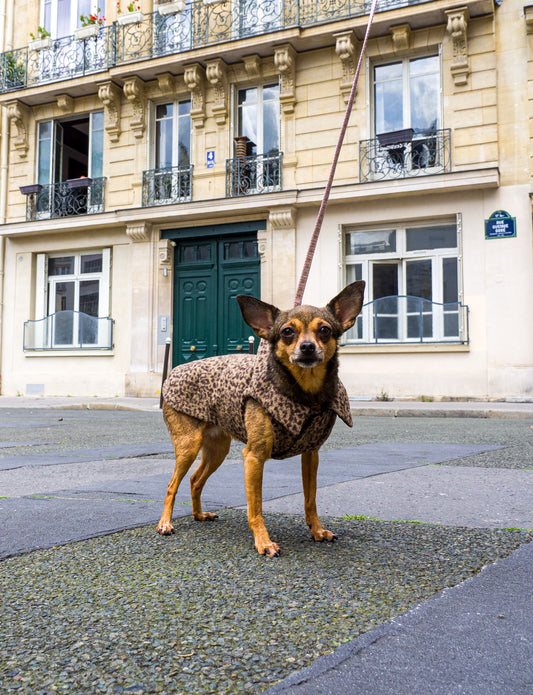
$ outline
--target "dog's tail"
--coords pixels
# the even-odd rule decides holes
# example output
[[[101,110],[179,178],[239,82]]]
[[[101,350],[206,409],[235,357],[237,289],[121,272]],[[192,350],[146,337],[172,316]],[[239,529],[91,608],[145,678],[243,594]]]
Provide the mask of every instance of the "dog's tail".
[[[171,342],[171,338],[167,338],[165,345],[165,350],[163,366],[161,387],[160,392],[160,402],[159,406],[161,410],[163,406],[163,385],[167,377],[170,351]]]

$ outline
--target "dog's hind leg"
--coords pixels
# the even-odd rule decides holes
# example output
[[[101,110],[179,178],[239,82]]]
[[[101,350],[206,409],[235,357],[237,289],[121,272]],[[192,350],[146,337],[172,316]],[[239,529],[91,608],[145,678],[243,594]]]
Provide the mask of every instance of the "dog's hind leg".
[[[163,403],[163,416],[168,428],[175,452],[175,468],[166,493],[163,512],[156,531],[162,535],[170,535],[175,531],[171,521],[175,498],[179,485],[194,461],[200,449],[203,439],[203,433],[206,423],[174,410],[167,403]]]
[[[319,456],[318,451],[305,452],[301,457],[302,476],[304,495],[305,517],[313,538],[316,541],[334,541],[338,536],[327,530],[323,529],[317,513],[316,501],[317,481],[317,473],[319,462]]]
[[[201,504],[201,494],[206,481],[212,473],[214,473],[226,457],[229,451],[232,437],[219,428],[213,425],[207,425],[205,429],[203,438],[201,463],[192,475],[190,480],[191,488],[192,510],[193,518],[199,521],[212,520],[218,518],[215,514],[208,512],[203,512]]]

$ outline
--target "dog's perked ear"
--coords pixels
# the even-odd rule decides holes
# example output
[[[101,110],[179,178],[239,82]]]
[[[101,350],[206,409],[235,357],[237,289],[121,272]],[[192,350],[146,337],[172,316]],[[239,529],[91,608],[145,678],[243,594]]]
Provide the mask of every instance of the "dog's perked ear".
[[[334,298],[328,303],[327,307],[333,314],[341,325],[344,332],[353,326],[356,318],[362,309],[365,285],[365,281],[356,281],[346,287]]]
[[[240,308],[244,321],[253,329],[257,336],[268,340],[270,332],[279,313],[279,308],[248,295],[237,295],[236,298]]]

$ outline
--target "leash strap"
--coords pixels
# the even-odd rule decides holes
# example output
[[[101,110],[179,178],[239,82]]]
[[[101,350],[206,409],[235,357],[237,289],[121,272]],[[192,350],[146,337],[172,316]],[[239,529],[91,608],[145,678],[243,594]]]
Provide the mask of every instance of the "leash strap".
[[[334,154],[328,179],[310,242],[297,289],[294,306],[301,305],[311,266],[325,213],[341,149],[354,103],[357,85],[368,39],[377,4],[377,0],[372,0],[372,3],[366,30],[345,113],[338,140]]]

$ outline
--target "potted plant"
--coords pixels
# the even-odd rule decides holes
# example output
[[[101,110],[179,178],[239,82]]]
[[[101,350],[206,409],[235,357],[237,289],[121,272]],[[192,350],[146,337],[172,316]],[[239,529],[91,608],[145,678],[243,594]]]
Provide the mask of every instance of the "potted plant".
[[[160,3],[158,5],[158,11],[160,15],[164,16],[178,13],[184,10],[186,5],[185,0],[171,0],[167,2],[163,2],[160,0]]]
[[[18,56],[19,56],[20,51],[14,52],[9,51],[3,54],[0,54],[0,77],[2,88],[6,88],[9,89],[19,87],[24,85],[26,80],[26,69],[25,64],[20,61]]]
[[[117,3],[117,21],[119,25],[126,25],[135,23],[139,23],[143,20],[144,16],[141,10],[140,4],[131,2],[127,5],[127,13],[120,14],[120,0]]]
[[[50,48],[52,44],[52,40],[51,35],[44,27],[39,26],[37,32],[38,35],[36,37],[33,33],[29,33],[32,40],[29,45],[30,50],[34,50],[38,51]]]
[[[85,40],[85,39],[97,36],[99,31],[105,20],[104,16],[100,15],[101,10],[98,8],[95,14],[87,15],[80,15],[81,26],[75,30],[74,35],[77,40]]]

